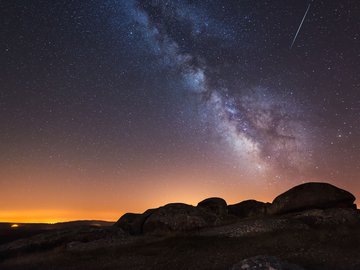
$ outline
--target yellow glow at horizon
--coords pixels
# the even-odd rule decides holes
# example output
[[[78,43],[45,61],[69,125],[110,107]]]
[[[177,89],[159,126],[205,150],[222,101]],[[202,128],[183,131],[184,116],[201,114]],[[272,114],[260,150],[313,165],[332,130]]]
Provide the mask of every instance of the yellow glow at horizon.
[[[5,222],[14,223],[10,226],[13,228],[17,228],[13,225],[19,225],[19,223],[41,223],[54,224],[60,222],[65,222],[77,220],[96,220],[113,221],[118,219],[123,213],[119,212],[95,211],[94,212],[88,211],[71,211],[52,209],[41,210],[37,209],[31,210],[24,210],[4,211],[0,211],[0,222]]]
[[[17,224],[13,224],[12,223],[11,228],[18,228],[20,226]]]

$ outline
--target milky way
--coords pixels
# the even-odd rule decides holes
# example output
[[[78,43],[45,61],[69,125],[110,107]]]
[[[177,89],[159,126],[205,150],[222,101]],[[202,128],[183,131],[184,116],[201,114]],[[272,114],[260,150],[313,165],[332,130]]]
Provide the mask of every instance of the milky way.
[[[236,94],[229,93],[227,87],[217,88],[215,83],[208,80],[216,66],[207,64],[207,59],[189,51],[184,50],[168,34],[161,18],[152,20],[146,9],[161,9],[161,14],[165,19],[170,17],[178,23],[190,25],[190,31],[194,37],[202,31],[196,16],[197,12],[184,2],[180,5],[178,1],[173,2],[163,1],[153,1],[142,6],[138,3],[132,1],[130,9],[132,18],[149,44],[149,51],[156,54],[164,68],[168,67],[176,70],[183,83],[183,90],[198,94],[192,97],[200,100],[203,112],[202,116],[206,118],[207,122],[227,144],[229,148],[237,154],[239,161],[244,168],[252,165],[252,169],[261,171],[273,168],[277,168],[296,170],[303,169],[311,163],[311,155],[308,128],[301,118],[304,111],[290,98],[285,98],[277,95],[275,90],[268,88],[264,85],[255,86],[249,89],[238,88]],[[209,23],[203,23],[202,27],[207,27]]]

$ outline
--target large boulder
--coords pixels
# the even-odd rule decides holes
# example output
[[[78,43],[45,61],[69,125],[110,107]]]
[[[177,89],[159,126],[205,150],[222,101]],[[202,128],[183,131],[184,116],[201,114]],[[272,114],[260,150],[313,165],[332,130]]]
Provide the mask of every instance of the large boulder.
[[[236,204],[230,205],[228,207],[228,213],[232,215],[234,215],[240,218],[255,217],[260,217],[266,215],[268,205],[270,205],[269,203],[265,203],[254,200],[247,200]]]
[[[137,235],[142,234],[143,230],[143,225],[145,221],[155,210],[156,209],[147,209],[143,214],[131,213],[127,213],[120,217],[120,218],[114,225],[114,226],[119,227],[125,231],[132,235]]]
[[[250,270],[254,269],[261,270],[305,270],[299,266],[282,261],[279,259],[275,257],[271,256],[256,256],[246,259],[245,259],[238,263],[232,266],[229,270]]]
[[[354,204],[355,198],[352,194],[346,191],[327,183],[322,183],[311,182],[299,185],[292,188],[274,199],[269,209],[269,214],[281,214],[301,211],[309,209],[345,208],[357,208]]]
[[[135,213],[125,213],[124,215],[119,218],[119,220],[113,225],[121,228],[125,231],[130,233],[131,234],[137,234],[138,231],[142,232],[141,231],[141,226],[135,226],[135,228],[134,229],[134,224],[136,224],[138,219],[141,217],[141,214]]]
[[[219,216],[223,216],[227,214],[228,210],[227,209],[227,204],[225,200],[221,198],[215,197],[211,197],[213,198],[208,198],[198,203],[197,207],[200,208],[201,208],[214,214]]]
[[[189,205],[181,203],[171,203],[157,209],[146,219],[143,225],[143,234],[165,234],[173,232],[183,232],[197,229],[208,226],[214,224],[216,219],[216,215],[210,213],[199,208]]]

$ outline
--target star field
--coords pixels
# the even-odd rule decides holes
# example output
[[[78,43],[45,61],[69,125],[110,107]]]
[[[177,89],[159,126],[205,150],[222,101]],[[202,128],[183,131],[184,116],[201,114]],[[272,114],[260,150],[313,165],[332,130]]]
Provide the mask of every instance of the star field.
[[[171,201],[195,202],[207,196],[221,196],[231,202],[251,197],[266,200],[290,186],[305,181],[327,181],[348,189],[360,195],[360,103],[360,6],[358,1],[241,1],[91,0],[93,1],[23,2],[5,1],[1,3],[0,87],[0,194],[6,202],[0,212],[0,220],[16,219],[21,214],[26,220],[47,221],[50,210],[59,214],[54,218],[60,220],[87,218],[115,219],[124,211],[139,211]],[[289,47],[310,2],[309,10],[293,46]]]

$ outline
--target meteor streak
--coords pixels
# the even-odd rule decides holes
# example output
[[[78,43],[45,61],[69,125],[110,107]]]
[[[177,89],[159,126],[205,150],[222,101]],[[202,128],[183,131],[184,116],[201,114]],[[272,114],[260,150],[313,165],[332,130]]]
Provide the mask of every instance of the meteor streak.
[[[294,44],[299,33],[305,19],[310,8],[311,4],[309,4],[305,13],[300,24],[296,33],[292,42],[290,46],[290,50],[292,48]]]

